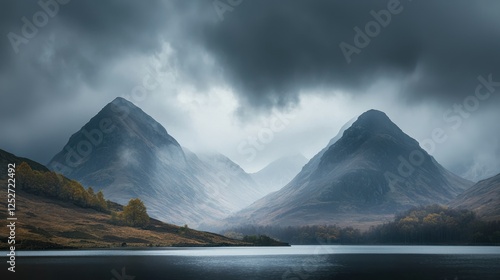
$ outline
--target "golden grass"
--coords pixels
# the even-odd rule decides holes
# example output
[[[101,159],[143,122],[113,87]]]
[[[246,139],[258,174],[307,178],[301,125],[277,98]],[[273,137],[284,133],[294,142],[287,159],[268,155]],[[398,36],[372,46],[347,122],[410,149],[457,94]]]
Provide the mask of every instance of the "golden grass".
[[[227,238],[223,236],[211,233],[198,231],[168,224],[152,219],[150,225],[145,229],[110,224],[111,215],[99,212],[95,210],[78,207],[73,204],[22,192],[16,192],[16,216],[18,220],[16,224],[16,249],[48,249],[71,248],[102,248],[121,247],[123,242],[132,247],[157,246],[226,246],[249,245],[240,241]],[[0,197],[0,220],[5,221],[1,224],[7,224],[7,200],[6,187]],[[7,239],[9,232],[5,225],[0,228],[0,249],[8,249]],[[7,184],[0,182],[2,186]]]

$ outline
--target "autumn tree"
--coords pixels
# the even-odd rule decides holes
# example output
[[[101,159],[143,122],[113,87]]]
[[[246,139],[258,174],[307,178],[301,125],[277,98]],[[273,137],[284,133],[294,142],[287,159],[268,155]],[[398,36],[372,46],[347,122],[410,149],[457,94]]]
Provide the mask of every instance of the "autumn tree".
[[[61,187],[61,183],[60,179],[55,172],[46,172],[43,174],[44,180],[44,184],[43,189],[44,193],[48,195],[53,197],[57,197],[59,195]]]
[[[97,198],[97,207],[101,210],[102,210],[106,211],[108,208],[107,203],[105,199],[102,191],[99,191],[96,196]]]
[[[147,212],[146,208],[143,202],[138,198],[134,199],[131,199],[128,204],[124,207],[123,212],[123,216],[124,222],[128,225],[136,227],[146,227],[149,223],[149,216]]]
[[[87,190],[78,182],[73,180],[70,180],[54,172],[33,170],[26,162],[23,162],[18,165],[16,174],[17,178],[17,184],[18,188],[27,192],[38,195],[58,198],[66,201],[70,201],[79,206],[92,208],[104,212],[108,211],[107,203],[102,192],[96,194],[90,186]]]
[[[17,183],[16,185],[21,189],[26,190],[30,190],[32,187],[34,182],[33,181],[33,171],[29,165],[25,162],[23,162],[19,165],[18,165],[16,169]]]

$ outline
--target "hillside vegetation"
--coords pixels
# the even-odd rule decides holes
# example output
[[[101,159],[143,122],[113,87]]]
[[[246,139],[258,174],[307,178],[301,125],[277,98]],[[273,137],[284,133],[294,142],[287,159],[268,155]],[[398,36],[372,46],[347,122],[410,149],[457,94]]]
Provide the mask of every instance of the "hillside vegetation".
[[[190,229],[186,226],[181,227],[164,223],[154,219],[150,219],[145,206],[139,199],[131,199],[128,205],[124,206],[106,200],[100,191],[96,193],[92,188],[86,189],[79,183],[52,172],[39,168],[33,170],[30,165],[25,162],[20,162],[17,166],[15,174],[16,184],[15,192],[16,242],[16,249],[50,249],[73,248],[103,248],[129,246],[219,246],[250,245],[250,243],[231,239],[220,235]],[[0,249],[8,249],[7,239],[9,232],[7,227],[0,227]],[[0,196],[0,209],[7,209],[7,192],[2,192]],[[0,211],[0,219],[6,220],[7,216],[7,211]],[[0,178],[0,185],[7,186],[7,180]]]
[[[475,213],[469,210],[458,210],[436,205],[413,208],[397,215],[392,222],[372,227],[368,230],[364,231],[350,227],[341,227],[337,225],[324,225],[293,227],[265,226],[245,226],[227,230],[224,234],[229,237],[237,238],[239,236],[264,234],[276,239],[296,245],[303,244],[407,244],[411,245],[438,244],[500,244],[500,221],[484,221],[478,218]]]
[[[17,190],[22,190],[34,194],[47,197],[51,197],[65,201],[71,202],[78,206],[94,209],[103,212],[108,212],[108,204],[106,201],[102,192],[95,193],[91,187],[86,189],[77,181],[67,179],[63,176],[50,171],[40,171],[34,170],[25,162],[23,162],[17,166],[16,171],[17,184],[16,185]]]
[[[167,224],[151,218],[149,224],[143,228],[124,225],[111,224],[111,214],[98,211],[94,209],[80,207],[71,202],[64,202],[57,199],[36,195],[21,191],[16,193],[16,216],[18,220],[16,224],[16,249],[51,249],[74,248],[105,248],[126,246],[142,247],[149,246],[222,246],[247,245],[247,243],[211,233],[198,231],[183,227]],[[8,234],[7,227],[1,227],[0,232],[0,249],[7,249],[6,241]],[[2,193],[0,197],[0,205],[1,209],[7,209],[6,194]],[[0,211],[0,219],[7,219],[6,211]],[[0,184],[6,183],[0,180]]]

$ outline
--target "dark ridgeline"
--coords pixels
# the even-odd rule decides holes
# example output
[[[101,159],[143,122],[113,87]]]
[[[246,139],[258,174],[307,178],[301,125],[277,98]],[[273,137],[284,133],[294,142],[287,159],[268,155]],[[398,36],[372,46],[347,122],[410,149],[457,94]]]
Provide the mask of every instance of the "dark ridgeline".
[[[228,219],[229,224],[286,225],[315,225],[325,224],[358,225],[390,220],[394,213],[408,209],[414,206],[446,203],[473,184],[447,171],[419,146],[418,142],[401,131],[382,111],[370,110],[361,115],[349,128],[343,130],[330,142],[328,146],[309,161],[298,175],[282,189],[263,198]]]
[[[33,170],[42,171],[42,172],[49,171],[49,169],[43,165],[34,161],[30,159],[15,156],[15,155],[1,149],[0,150],[0,166],[2,166],[0,169],[0,179],[5,179],[7,176],[7,165],[13,163],[17,165],[15,166],[22,164],[20,163],[25,162],[30,165]]]

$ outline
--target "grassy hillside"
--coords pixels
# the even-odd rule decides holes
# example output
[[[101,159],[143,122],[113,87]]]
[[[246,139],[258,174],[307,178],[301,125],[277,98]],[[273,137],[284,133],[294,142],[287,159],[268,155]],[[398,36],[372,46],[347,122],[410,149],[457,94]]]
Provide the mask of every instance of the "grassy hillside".
[[[133,227],[112,221],[112,213],[119,213],[123,210],[123,206],[112,202],[107,202],[92,191],[86,190],[78,183],[51,172],[44,166],[28,159],[21,158],[0,149],[0,217],[4,222],[0,228],[0,250],[8,248],[7,239],[9,235],[7,216],[7,164],[16,162],[15,214],[16,220],[16,249],[51,249],[74,248],[103,248],[127,246],[218,246],[249,245],[249,243],[231,239],[220,235],[167,224],[151,218],[147,226],[139,227]]]
[[[223,236],[206,232],[202,232],[183,227],[166,224],[151,218],[150,224],[144,229],[125,226],[114,225],[110,223],[111,215],[88,208],[79,207],[70,202],[63,202],[59,200],[35,195],[24,192],[16,192],[16,216],[18,220],[16,224],[16,249],[51,249],[74,248],[99,248],[120,247],[124,242],[129,246],[223,246],[248,245],[248,243],[227,238]],[[2,180],[0,184],[2,191],[0,198],[0,220],[6,221],[7,216],[6,189],[6,182]],[[8,244],[6,242],[8,234],[8,228],[3,225],[0,229],[0,249],[6,249]]]

